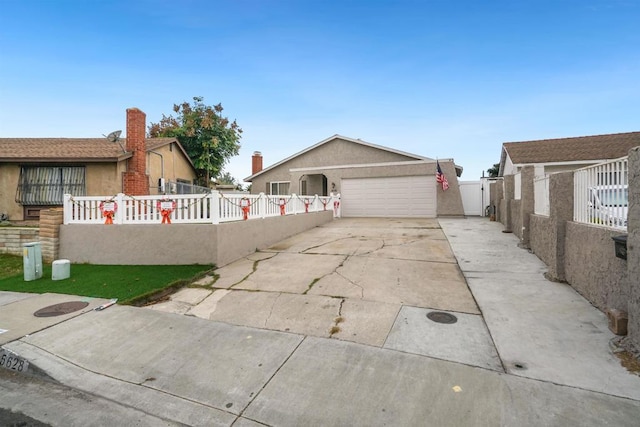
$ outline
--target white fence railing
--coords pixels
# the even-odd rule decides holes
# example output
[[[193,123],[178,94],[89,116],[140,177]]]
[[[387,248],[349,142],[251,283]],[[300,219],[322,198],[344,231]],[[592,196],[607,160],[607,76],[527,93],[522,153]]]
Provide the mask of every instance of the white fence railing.
[[[628,203],[628,156],[618,159],[612,160],[596,165],[574,171],[574,221],[623,230],[627,229]]]
[[[535,214],[539,215],[550,216],[549,190],[549,174],[543,176],[534,178],[534,210]]]
[[[267,195],[261,193],[257,195],[225,193],[214,191],[208,194],[130,196],[121,193],[111,197],[97,196],[73,196],[66,194],[64,198],[64,224],[147,224],[170,223],[207,223],[214,224],[284,215],[291,215],[332,210],[335,218],[340,216],[340,195],[325,196]]]

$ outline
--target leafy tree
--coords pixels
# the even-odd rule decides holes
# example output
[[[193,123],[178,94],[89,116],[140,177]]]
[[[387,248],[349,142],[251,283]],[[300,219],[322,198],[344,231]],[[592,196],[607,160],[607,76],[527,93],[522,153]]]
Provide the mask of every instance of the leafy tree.
[[[495,163],[492,168],[487,169],[487,171],[489,175],[489,177],[497,177],[499,173],[499,169],[500,165],[499,163]]]
[[[224,172],[215,179],[218,184],[233,185],[234,185],[237,190],[242,190],[242,185],[228,172]]]
[[[223,107],[220,103],[213,106],[205,105],[202,97],[194,97],[192,103],[184,102],[180,104],[174,104],[173,110],[176,115],[163,116],[159,123],[150,123],[148,130],[150,137],[176,137],[188,154],[197,170],[200,184],[208,186],[210,181],[210,177],[218,175],[228,160],[239,153],[242,130],[235,121],[230,122],[228,118],[222,116]]]

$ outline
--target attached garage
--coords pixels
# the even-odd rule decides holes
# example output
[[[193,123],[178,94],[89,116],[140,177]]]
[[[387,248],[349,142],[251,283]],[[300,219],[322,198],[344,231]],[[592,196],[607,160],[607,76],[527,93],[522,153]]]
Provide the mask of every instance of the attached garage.
[[[412,176],[341,179],[341,209],[343,217],[424,217],[435,218],[437,213],[437,198],[435,176]]]

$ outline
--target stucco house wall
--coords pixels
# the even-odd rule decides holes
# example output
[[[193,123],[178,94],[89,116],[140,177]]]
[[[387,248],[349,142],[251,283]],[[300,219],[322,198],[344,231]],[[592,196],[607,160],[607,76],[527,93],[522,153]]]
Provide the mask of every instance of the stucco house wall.
[[[381,150],[373,147],[357,144],[341,139],[335,139],[282,163],[273,169],[267,170],[252,180],[251,193],[256,194],[263,192],[268,192],[267,184],[273,182],[290,182],[290,193],[300,193],[299,179],[293,179],[289,170],[306,169],[307,173],[299,173],[298,176],[324,173],[328,181],[328,191],[340,192],[339,186],[340,176],[339,172],[327,173],[317,170],[313,172],[313,168],[322,168],[335,166],[395,162],[413,161],[417,159],[396,153]],[[334,190],[331,185],[332,181],[336,186]],[[333,181],[329,178],[329,174],[333,176]],[[318,189],[318,180],[314,184]],[[375,175],[365,175],[360,177],[374,176]]]
[[[89,164],[85,165],[85,172],[86,196],[92,196],[103,195],[107,196],[114,195],[121,191],[122,185],[122,172],[125,168],[125,162],[117,163],[103,163]]]
[[[149,177],[150,194],[158,194],[159,190],[159,181],[161,177],[168,181],[176,182],[179,180],[193,183],[196,177],[195,171],[185,154],[174,141],[170,143],[159,147],[147,149],[147,173]]]
[[[272,183],[289,183],[289,193],[312,195],[327,195],[331,193],[341,193],[342,182],[346,179],[365,178],[380,178],[418,176],[425,176],[432,180],[437,196],[437,215],[465,215],[457,177],[457,168],[452,159],[442,159],[438,161],[449,183],[449,189],[445,192],[435,180],[436,168],[436,161],[432,159],[336,135],[280,162],[264,170],[255,171],[247,180],[252,182],[251,191],[254,195],[262,192],[270,194]],[[306,190],[300,183],[306,182]]]

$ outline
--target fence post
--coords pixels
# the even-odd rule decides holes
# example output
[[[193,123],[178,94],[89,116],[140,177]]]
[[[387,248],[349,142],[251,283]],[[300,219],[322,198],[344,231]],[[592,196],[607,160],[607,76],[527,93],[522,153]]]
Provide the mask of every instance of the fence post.
[[[340,218],[341,216],[340,195],[340,193],[334,194],[336,193],[331,193],[331,197],[330,201],[331,207],[333,210],[333,214],[334,218]]]
[[[213,224],[220,224],[220,201],[219,192],[216,190],[212,190],[208,197],[209,197],[209,206],[210,218]]]
[[[64,194],[63,213],[63,222],[65,225],[69,224],[72,217],[72,208],[71,195],[69,194]]]
[[[126,196],[122,193],[118,193],[116,196],[117,211],[115,213],[115,219],[114,223],[117,224],[123,224],[126,214],[127,208],[125,205],[124,200],[124,196]]]
[[[260,192],[258,196],[259,196],[258,201],[259,214],[260,218],[264,219],[267,215],[268,201],[268,199],[264,192]]]
[[[292,193],[290,197],[290,204],[291,202],[293,212],[291,212],[295,215],[297,215],[297,195],[294,193]]]
[[[628,233],[627,244],[627,283],[629,287],[628,316],[628,338],[636,349],[640,349],[640,286],[638,285],[640,282],[640,147],[636,147],[629,150],[628,167],[628,220],[627,229]]]

